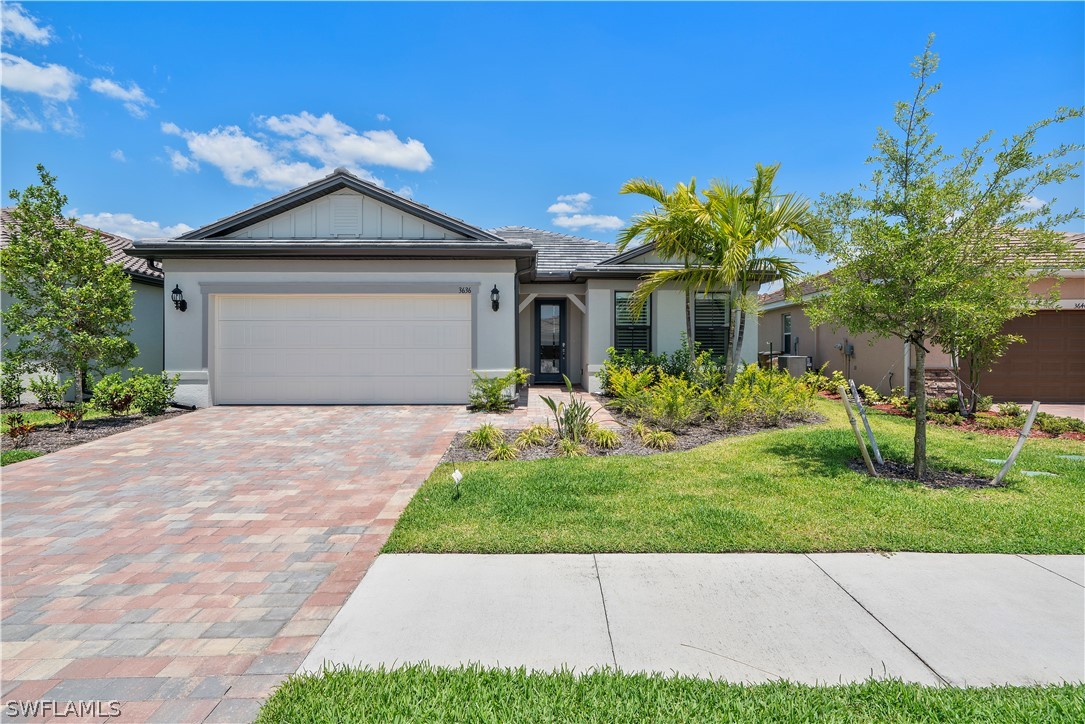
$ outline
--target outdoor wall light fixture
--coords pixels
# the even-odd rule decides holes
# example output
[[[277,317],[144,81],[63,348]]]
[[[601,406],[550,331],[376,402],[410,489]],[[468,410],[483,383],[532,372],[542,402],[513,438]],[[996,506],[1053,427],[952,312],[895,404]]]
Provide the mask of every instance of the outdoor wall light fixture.
[[[500,293],[497,286],[496,287],[496,283],[490,293],[490,297],[493,311],[499,311],[499,301]]]
[[[176,309],[182,312],[186,312],[188,305],[187,301],[183,297],[183,293],[178,284],[174,286],[176,287],[172,290],[171,297]]]

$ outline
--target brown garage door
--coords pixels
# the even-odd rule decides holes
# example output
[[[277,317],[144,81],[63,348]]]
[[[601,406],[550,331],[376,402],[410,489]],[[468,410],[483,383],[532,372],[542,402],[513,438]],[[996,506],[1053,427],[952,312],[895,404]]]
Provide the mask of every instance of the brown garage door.
[[[980,377],[980,392],[993,396],[996,401],[1028,402],[1035,399],[1047,403],[1070,403],[1085,402],[1085,311],[1064,310],[1060,311],[1046,311],[1012,321],[1006,327],[1007,332],[1023,336],[1028,342],[1011,345],[1006,355],[999,360],[990,371]]]

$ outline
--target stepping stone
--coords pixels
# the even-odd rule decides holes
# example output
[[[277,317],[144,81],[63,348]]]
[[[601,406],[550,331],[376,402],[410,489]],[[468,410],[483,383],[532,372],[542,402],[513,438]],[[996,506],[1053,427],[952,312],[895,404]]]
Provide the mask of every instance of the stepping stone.
[[[1004,459],[983,459],[984,462],[987,462],[1000,465],[1005,463],[1007,461]]]
[[[1085,461],[1085,455],[1060,455],[1057,457],[1069,460],[1081,461]]]
[[[1031,477],[1041,477],[1046,476],[1053,477],[1057,477],[1056,474],[1044,471],[1022,471],[1021,474]]]

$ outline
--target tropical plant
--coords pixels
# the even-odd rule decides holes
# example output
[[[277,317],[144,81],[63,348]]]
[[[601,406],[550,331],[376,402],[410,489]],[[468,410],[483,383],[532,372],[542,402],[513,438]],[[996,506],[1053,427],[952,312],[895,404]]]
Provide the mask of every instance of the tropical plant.
[[[519,454],[519,449],[515,446],[504,440],[502,440],[493,446],[487,456],[487,459],[494,461],[507,461],[516,459]]]
[[[555,400],[546,396],[540,396],[543,402],[551,409],[555,419],[556,433],[559,439],[563,440],[567,439],[579,443],[584,440],[589,426],[593,419],[594,413],[589,404],[573,391],[572,384],[568,377],[563,375],[563,379],[570,398],[568,402]]]
[[[465,436],[464,442],[467,447],[477,450],[483,450],[492,448],[503,440],[505,436],[503,431],[491,423],[485,423],[476,430],[468,432]]]
[[[680,430],[703,420],[709,403],[702,391],[692,383],[682,378],[663,375],[656,384],[644,391],[640,399],[630,408],[630,412],[654,425],[661,426],[669,430]]]
[[[560,457],[577,457],[587,455],[587,448],[581,443],[570,438],[559,438],[557,442],[557,452]]]
[[[11,298],[11,303],[1,313],[7,341],[14,341],[14,349],[5,349],[5,353],[14,353],[28,368],[68,374],[75,382],[76,394],[80,399],[89,373],[125,366],[139,351],[129,339],[134,290],[122,265],[107,263],[110,251],[97,232],[90,232],[62,214],[68,200],[55,187],[56,180],[40,163],[37,167],[40,183],[9,194],[16,203],[12,209],[9,236],[0,258],[0,286]]]
[[[60,406],[72,384],[72,379],[59,380],[55,375],[38,375],[30,380],[29,387],[30,392],[36,397],[39,404],[47,409],[54,409]]]
[[[472,411],[481,412],[505,412],[514,406],[514,399],[510,396],[509,391],[518,385],[527,383],[531,375],[525,368],[515,368],[508,373],[501,376],[489,377],[473,371],[474,378],[469,396],[469,401]]]
[[[644,436],[650,432],[651,432],[651,428],[642,420],[638,420],[630,426],[630,432],[637,437],[643,440]]]
[[[136,386],[131,379],[123,379],[120,373],[112,373],[101,378],[94,386],[91,402],[93,406],[100,410],[106,411],[113,416],[120,416],[128,413],[136,397]]]
[[[621,437],[616,431],[601,426],[593,423],[588,433],[588,439],[591,445],[597,448],[609,450],[620,448],[622,442]]]
[[[548,443],[555,435],[554,430],[547,425],[539,424],[533,424],[519,433],[514,443],[516,447],[522,450],[531,447],[539,447]]]
[[[164,372],[159,374],[143,374],[141,368],[132,368],[132,376],[128,381],[134,391],[134,403],[145,416],[157,416],[163,414],[172,402],[174,393],[181,377],[177,374],[171,377]]]
[[[1043,301],[1030,292],[1030,283],[1051,271],[1038,268],[1037,258],[1062,259],[1069,250],[1056,228],[1083,215],[1078,209],[1056,214],[1049,202],[1036,203],[1035,192],[1077,177],[1081,144],[1061,144],[1046,152],[1034,150],[1038,134],[1045,128],[1082,117],[1081,108],[1062,108],[993,149],[990,131],[956,157],[944,152],[930,126],[929,100],[941,87],[931,82],[938,65],[931,35],[923,54],[912,64],[917,89],[908,101],[895,104],[895,129],[879,129],[871,164],[876,166],[870,183],[856,190],[823,197],[820,209],[834,229],[834,242],[825,248],[835,268],[825,293],[810,300],[805,310],[812,323],[846,327],[851,333],[904,339],[915,354],[916,408],[913,447],[914,476],[920,480],[927,474],[927,396],[924,383],[927,352],[933,344],[962,354],[977,334],[990,342],[1010,318],[1033,312]]]
[[[5,433],[12,442],[13,448],[23,448],[28,444],[31,434],[36,426],[33,422],[28,422],[22,413],[10,413],[4,417]]]
[[[677,438],[675,434],[671,432],[663,430],[651,430],[641,438],[646,447],[659,450],[666,450],[673,449],[677,444]]]
[[[63,430],[66,432],[72,432],[81,425],[87,412],[87,408],[86,404],[80,401],[76,401],[57,409],[56,413],[63,423]]]
[[[1025,412],[1023,407],[1013,402],[1000,403],[998,414],[1003,416],[1016,417],[1024,416]]]
[[[731,337],[727,357],[727,380],[736,374],[748,314],[756,314],[756,290],[764,280],[781,279],[787,289],[800,272],[794,261],[780,256],[776,250],[820,245],[825,229],[806,199],[796,195],[779,193],[773,186],[780,165],[765,166],[757,164],[754,178],[744,187],[719,181],[711,182],[707,191],[698,193],[695,179],[668,192],[656,180],[634,179],[622,186],[621,194],[642,194],[657,203],[653,210],[639,215],[618,236],[619,251],[636,242],[653,243],[656,255],[682,263],[681,268],[656,271],[640,282],[632,298],[632,313],[636,315],[654,292],[667,285],[677,285],[686,292],[687,338],[693,339],[689,299],[696,293],[730,291],[735,318],[729,328]]]

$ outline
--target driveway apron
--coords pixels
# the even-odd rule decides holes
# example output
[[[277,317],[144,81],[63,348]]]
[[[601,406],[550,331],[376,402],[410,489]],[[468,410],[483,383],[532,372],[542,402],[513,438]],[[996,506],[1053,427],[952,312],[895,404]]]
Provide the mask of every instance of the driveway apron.
[[[311,407],[215,407],[3,468],[2,654],[3,702],[120,702],[121,715],[109,721],[249,721],[274,687],[298,666],[366,572],[406,504],[448,447],[458,408],[437,406]]]

